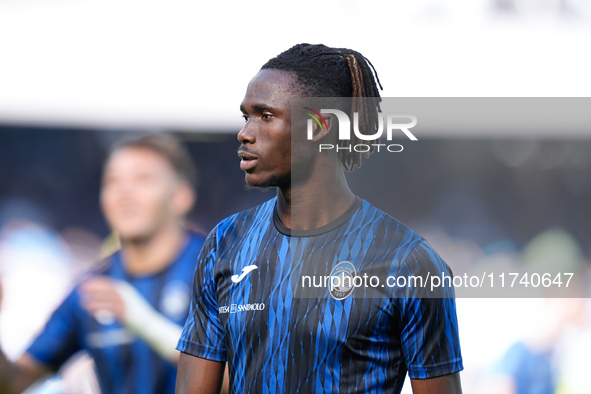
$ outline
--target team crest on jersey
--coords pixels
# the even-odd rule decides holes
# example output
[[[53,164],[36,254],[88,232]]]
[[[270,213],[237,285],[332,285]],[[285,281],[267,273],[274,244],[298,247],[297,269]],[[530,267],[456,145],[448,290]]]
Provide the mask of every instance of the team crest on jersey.
[[[354,279],[356,276],[356,271],[354,265],[348,261],[342,261],[333,268],[330,275],[330,283],[329,292],[332,297],[337,300],[341,300],[347,298],[352,294],[354,287]]]

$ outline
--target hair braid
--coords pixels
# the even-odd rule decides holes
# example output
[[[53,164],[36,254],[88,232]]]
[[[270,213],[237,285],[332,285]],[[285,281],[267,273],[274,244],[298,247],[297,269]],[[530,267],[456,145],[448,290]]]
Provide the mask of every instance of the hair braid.
[[[376,131],[379,125],[378,114],[380,110],[379,104],[381,100],[378,88],[382,89],[376,70],[369,60],[356,51],[344,48],[332,48],[324,45],[298,44],[270,60],[261,69],[274,69],[295,73],[297,80],[298,95],[314,97],[352,97],[351,111],[358,112],[360,131],[370,134]],[[361,165],[362,155],[369,157],[374,148],[370,145],[370,150],[364,154],[345,150],[339,151],[344,168],[349,171]],[[350,144],[357,144],[363,142],[354,133]],[[340,140],[338,145],[343,146],[348,142]]]

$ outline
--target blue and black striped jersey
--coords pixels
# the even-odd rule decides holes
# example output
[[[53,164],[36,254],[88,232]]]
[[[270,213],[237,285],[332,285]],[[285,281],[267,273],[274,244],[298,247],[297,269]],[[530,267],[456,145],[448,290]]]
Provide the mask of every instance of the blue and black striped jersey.
[[[85,311],[80,304],[80,296],[76,287],[56,310],[41,333],[29,348],[27,352],[40,362],[56,370],[71,356],[79,350],[86,350],[93,357],[101,391],[106,394],[129,394],[133,393],[150,394],[175,393],[176,366],[163,359],[151,349],[149,345],[142,340],[135,337],[114,319],[99,321]],[[204,241],[204,237],[197,234],[191,234],[185,247],[171,265],[159,273],[145,276],[131,276],[126,273],[120,252],[117,252],[108,258],[101,271],[94,273],[129,282],[157,311],[182,326],[187,318],[189,308],[192,279],[196,261]]]
[[[443,298],[417,298],[408,293],[401,297],[384,294],[380,296],[362,287],[356,288],[350,296],[336,297],[330,295],[328,289],[304,288],[301,278],[308,275],[327,276],[341,262],[351,263],[358,275],[367,272],[380,272],[395,275],[410,275],[415,270],[451,274],[449,267],[420,236],[396,220],[364,201],[359,200],[335,222],[313,231],[291,231],[281,224],[275,212],[276,198],[259,206],[236,214],[219,223],[207,238],[197,264],[190,313],[177,349],[191,355],[211,360],[228,361],[231,391],[235,393],[327,392],[366,393],[400,392],[407,371],[411,378],[429,378],[457,372],[463,369],[460,349],[453,288],[447,288]]]

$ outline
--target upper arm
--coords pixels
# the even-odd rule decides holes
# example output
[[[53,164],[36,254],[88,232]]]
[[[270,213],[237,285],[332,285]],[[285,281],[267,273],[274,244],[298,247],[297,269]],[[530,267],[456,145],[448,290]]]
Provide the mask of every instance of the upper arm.
[[[452,374],[428,379],[411,379],[413,394],[431,394],[435,393],[440,394],[461,394],[462,392],[459,373]]]
[[[224,374],[225,363],[208,360],[190,355],[185,353],[181,353],[178,368],[176,387],[175,394],[219,394],[222,386],[222,382]]]

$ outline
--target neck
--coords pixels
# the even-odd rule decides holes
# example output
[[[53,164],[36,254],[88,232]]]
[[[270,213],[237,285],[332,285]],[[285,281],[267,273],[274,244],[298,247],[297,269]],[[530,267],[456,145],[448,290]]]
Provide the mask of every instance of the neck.
[[[321,227],[334,221],[346,211],[355,202],[355,196],[349,188],[343,170],[338,167],[327,171],[314,171],[316,175],[302,182],[283,187],[278,189],[277,213],[283,225],[294,230],[309,230]]]
[[[186,237],[185,231],[177,223],[163,228],[150,237],[142,240],[122,240],[122,251],[126,272],[131,275],[138,276],[154,274],[163,270],[171,264],[177,256],[185,241]]]

